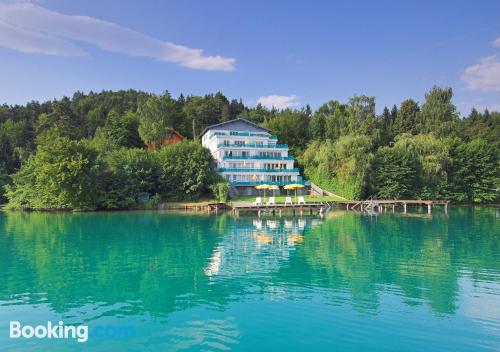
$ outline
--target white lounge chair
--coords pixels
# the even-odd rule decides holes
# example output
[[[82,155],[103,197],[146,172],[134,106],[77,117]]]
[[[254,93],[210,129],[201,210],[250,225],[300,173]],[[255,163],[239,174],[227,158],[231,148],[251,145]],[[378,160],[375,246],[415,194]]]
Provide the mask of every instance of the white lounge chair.
[[[303,196],[299,196],[298,199],[297,205],[298,204],[306,204],[306,203]]]
[[[286,197],[285,202],[284,204],[287,205],[291,205],[293,204],[292,199],[291,197]]]
[[[256,197],[256,199],[254,203],[254,205],[263,205],[262,198],[260,197]]]
[[[270,197],[268,203],[267,201],[267,205],[276,205],[275,197]]]

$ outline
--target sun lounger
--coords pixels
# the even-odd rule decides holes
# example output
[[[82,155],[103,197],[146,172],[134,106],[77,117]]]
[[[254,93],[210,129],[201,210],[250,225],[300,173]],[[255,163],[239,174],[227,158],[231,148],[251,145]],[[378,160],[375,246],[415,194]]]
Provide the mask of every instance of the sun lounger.
[[[254,205],[263,205],[262,198],[260,197],[256,197],[256,199],[254,203]]]

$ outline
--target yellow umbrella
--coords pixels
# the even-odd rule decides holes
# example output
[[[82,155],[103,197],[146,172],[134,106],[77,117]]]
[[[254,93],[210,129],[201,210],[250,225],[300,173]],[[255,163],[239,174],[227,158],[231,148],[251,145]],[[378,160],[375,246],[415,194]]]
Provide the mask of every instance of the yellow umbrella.
[[[300,189],[304,187],[304,185],[300,184],[289,184],[284,186],[284,189],[289,190],[295,190],[295,198],[297,202],[297,189]]]
[[[268,189],[273,191],[273,196],[275,195],[274,191],[277,190],[279,190],[279,186],[275,185],[271,185]]]
[[[256,189],[261,190],[261,189],[264,190],[264,198],[265,196],[265,190],[270,188],[272,186],[267,184],[266,184],[263,184],[255,186]]]

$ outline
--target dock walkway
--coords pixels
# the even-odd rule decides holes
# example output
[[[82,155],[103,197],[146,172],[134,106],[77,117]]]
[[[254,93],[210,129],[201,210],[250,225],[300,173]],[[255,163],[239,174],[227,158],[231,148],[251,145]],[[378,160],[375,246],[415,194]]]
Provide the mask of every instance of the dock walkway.
[[[443,205],[446,213],[448,207],[449,201],[443,200],[367,200],[363,201],[352,201],[330,202],[308,202],[299,204],[295,203],[291,204],[278,203],[274,204],[263,204],[259,205],[249,202],[233,202],[231,205],[233,214],[237,215],[241,212],[255,212],[259,215],[263,212],[270,212],[274,214],[279,213],[280,216],[284,210],[290,210],[294,213],[299,212],[302,216],[307,210],[311,214],[316,211],[321,214],[328,208],[339,206],[340,207],[344,206],[347,210],[360,211],[369,210],[381,212],[391,208],[394,212],[396,207],[402,207],[404,213],[407,213],[408,206],[427,206],[428,214],[432,214],[432,207],[435,205]]]

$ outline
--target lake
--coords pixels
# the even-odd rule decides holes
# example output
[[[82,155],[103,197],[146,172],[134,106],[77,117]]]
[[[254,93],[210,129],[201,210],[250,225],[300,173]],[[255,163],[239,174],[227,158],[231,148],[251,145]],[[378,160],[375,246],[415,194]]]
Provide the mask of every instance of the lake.
[[[324,216],[234,217],[226,213],[216,215],[155,212],[69,213],[0,213],[0,349],[22,351],[142,351],[196,351],[200,350],[271,351],[353,350],[364,351],[500,351],[500,207],[450,207],[447,215],[436,207],[431,216],[415,210],[407,215],[384,213],[376,217],[338,210],[327,212]],[[9,338],[11,320],[34,326],[62,321],[66,326],[88,325],[89,336],[86,342],[69,339]]]

